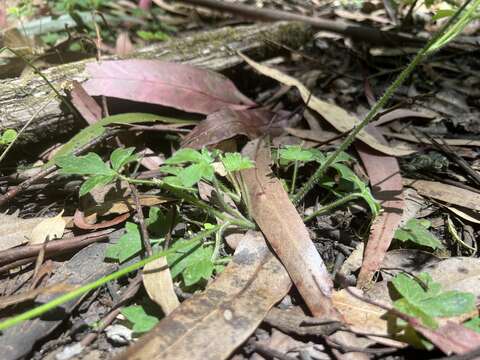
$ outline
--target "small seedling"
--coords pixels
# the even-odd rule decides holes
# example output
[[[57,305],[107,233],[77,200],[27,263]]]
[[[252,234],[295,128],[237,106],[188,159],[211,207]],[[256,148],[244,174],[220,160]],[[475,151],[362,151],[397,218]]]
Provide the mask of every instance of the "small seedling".
[[[426,220],[411,219],[401,228],[397,229],[394,235],[394,238],[402,242],[406,242],[408,241],[419,245],[428,247],[434,250],[438,249],[442,249],[444,247],[440,240],[436,237],[428,230],[431,225],[430,221]]]
[[[141,334],[150,331],[159,321],[155,316],[149,315],[145,312],[145,310],[142,306],[138,305],[132,305],[127,307],[122,308],[121,313],[132,325],[133,332],[137,334]]]
[[[475,310],[475,298],[474,294],[457,291],[442,291],[439,283],[434,282],[428,273],[422,273],[418,275],[418,280],[404,274],[400,273],[392,280],[392,284],[398,293],[400,298],[394,301],[394,307],[401,312],[413,317],[420,319],[425,326],[435,329],[438,325],[436,318],[449,317],[458,316]]]

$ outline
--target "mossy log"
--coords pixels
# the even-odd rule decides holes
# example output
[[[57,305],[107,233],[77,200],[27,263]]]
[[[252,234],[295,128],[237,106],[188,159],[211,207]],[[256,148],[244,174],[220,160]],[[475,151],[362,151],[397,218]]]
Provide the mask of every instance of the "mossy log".
[[[261,59],[273,55],[271,51],[279,51],[265,43],[266,38],[295,48],[301,46],[312,34],[311,28],[300,23],[288,22],[277,23],[246,25],[222,28],[216,30],[196,33],[192,35],[173,39],[164,43],[142,49],[132,54],[128,58],[155,59],[185,63],[218,71],[224,71],[242,62],[236,54],[237,49]],[[74,116],[39,75],[33,73],[22,77],[0,80],[0,130],[8,128],[20,129],[24,125],[34,116],[35,118],[19,141],[20,145],[39,142],[50,143],[54,140],[69,134],[86,124]],[[66,95],[73,79],[81,83],[89,78],[84,66],[95,59],[89,59],[49,68],[41,72],[62,95]],[[118,57],[108,57],[104,59],[118,59]]]

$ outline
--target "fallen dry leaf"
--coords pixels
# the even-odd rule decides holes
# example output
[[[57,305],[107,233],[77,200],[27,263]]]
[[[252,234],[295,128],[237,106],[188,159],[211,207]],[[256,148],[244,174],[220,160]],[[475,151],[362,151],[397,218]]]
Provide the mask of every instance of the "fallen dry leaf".
[[[224,108],[210,115],[196,126],[182,141],[182,147],[201,148],[205,146],[214,145],[224,140],[240,135],[244,135],[252,139],[266,134],[279,135],[287,123],[287,115],[283,112],[277,114],[266,109],[254,109],[236,110],[229,108]]]
[[[90,224],[86,219],[83,212],[81,210],[77,209],[74,214],[73,221],[76,227],[85,230],[97,230],[101,229],[108,228],[121,223],[125,221],[130,217],[129,213],[122,214],[110,220],[105,221],[98,223]]]
[[[128,359],[146,360],[175,359],[200,359],[204,360],[225,359],[254,332],[272,306],[287,294],[291,286],[290,278],[282,265],[270,251],[261,233],[248,232],[236,250],[233,259],[215,281],[202,293],[198,293],[184,302],[167,317],[161,320],[154,329],[142,337],[125,352],[116,358],[117,360]]]
[[[118,56],[123,57],[127,55],[132,53],[135,49],[135,48],[131,41],[129,37],[129,33],[127,31],[123,31],[118,34],[116,41],[115,48],[115,52]]]
[[[368,285],[371,281],[374,274],[380,266],[393,238],[395,232],[399,226],[402,216],[404,206],[404,202],[402,194],[402,179],[397,159],[394,157],[384,155],[362,143],[357,143],[355,146],[366,169],[370,181],[373,197],[380,202],[383,211],[374,221],[370,230],[370,235],[368,239],[364,250],[363,263],[358,277],[357,286],[362,288]],[[371,134],[376,137],[379,142],[385,142],[374,126],[369,128]]]
[[[79,82],[73,80],[73,88],[70,93],[71,101],[75,108],[82,116],[88,124],[94,124],[102,118],[102,109],[97,103],[85,90]]]
[[[101,95],[118,98],[161,105],[171,107],[185,111],[205,114],[209,114],[226,107],[242,109],[256,104],[242,94],[229,79],[218,73],[209,70],[197,68],[189,65],[153,60],[119,60],[115,61],[91,62],[86,65],[87,69],[90,74],[90,79],[83,85],[88,94],[95,96]]]
[[[419,194],[448,203],[458,205],[473,210],[480,211],[480,194],[475,192],[464,189],[454,186],[445,184],[440,182],[423,180],[417,180],[404,178],[404,185],[414,188]]]
[[[34,228],[45,219],[44,217],[25,219],[19,218],[16,213],[11,215],[0,213],[0,251],[6,250],[26,243],[28,242]]]
[[[349,131],[360,121],[343,109],[334,104],[329,103],[321,100],[312,94],[300,81],[277,70],[258,63],[240,53],[239,54],[249,65],[262,74],[272,78],[286,85],[296,87],[299,91],[303,100],[308,107],[317,112],[336,129],[342,133]],[[394,156],[402,156],[410,154],[415,151],[407,148],[388,146],[380,143],[371,135],[365,131],[361,131],[357,136],[357,138],[382,153]]]
[[[332,306],[330,298],[333,286],[332,281],[323,261],[311,240],[303,221],[288,196],[279,180],[272,176],[270,166],[270,150],[262,140],[249,141],[242,151],[243,155],[250,157],[255,162],[255,168],[242,171],[241,174],[250,193],[252,212],[253,217],[276,253],[286,268],[308,307],[314,316],[329,316],[334,317],[336,313]]]
[[[165,257],[161,257],[147,264],[142,271],[143,284],[151,300],[158,304],[166,315],[168,315],[179,306],[180,303],[175,293],[172,280],[171,274]]]
[[[335,307],[342,315],[345,320],[352,330],[356,332],[369,334],[371,338],[377,342],[390,346],[401,347],[406,346],[402,342],[382,336],[389,336],[389,331],[388,322],[386,316],[386,310],[357,298],[344,289],[333,292],[332,299]],[[392,306],[389,300],[376,299],[377,302],[388,307]],[[351,287],[349,290],[363,297],[362,290]]]
[[[31,234],[29,243],[30,245],[41,244],[48,240],[60,239],[63,235],[67,221],[62,217],[63,213],[63,209],[57,216],[50,218],[45,219],[33,228]]]

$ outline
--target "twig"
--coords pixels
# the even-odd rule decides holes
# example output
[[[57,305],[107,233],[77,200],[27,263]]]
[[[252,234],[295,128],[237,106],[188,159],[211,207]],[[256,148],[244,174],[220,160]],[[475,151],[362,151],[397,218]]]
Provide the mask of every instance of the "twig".
[[[248,18],[257,20],[276,21],[282,20],[297,21],[305,23],[322,30],[338,33],[356,40],[365,41],[379,45],[384,45],[397,46],[400,44],[421,44],[426,41],[404,34],[389,32],[383,32],[372,27],[364,26],[345,22],[338,20],[333,21],[316,17],[310,17],[280,10],[266,9],[235,3],[213,0],[181,0],[182,2],[239,15]]]
[[[129,184],[135,204],[138,221],[140,227],[142,240],[143,245],[146,252],[147,256],[151,256],[153,253],[152,247],[150,243],[150,240],[145,221],[143,213],[142,206],[139,199],[139,195],[135,185],[133,184]]]
[[[111,229],[104,230],[83,235],[50,242],[45,245],[45,256],[50,256],[61,251],[63,252],[83,247],[92,243],[106,239],[114,230]],[[40,252],[44,245],[42,243],[37,245],[29,245],[0,251],[0,264],[6,264],[10,262],[27,258],[34,257]]]
[[[271,348],[257,342],[252,344],[255,352],[259,353],[259,354],[268,357],[266,358],[274,359],[276,358],[280,360],[298,360],[294,357],[292,357],[285,354],[277,350]]]

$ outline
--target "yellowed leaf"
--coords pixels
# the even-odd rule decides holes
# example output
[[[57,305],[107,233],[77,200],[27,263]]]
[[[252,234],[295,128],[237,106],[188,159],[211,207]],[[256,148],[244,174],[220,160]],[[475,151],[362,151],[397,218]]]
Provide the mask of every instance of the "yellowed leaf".
[[[165,257],[162,257],[149,263],[145,266],[142,274],[144,286],[151,300],[157,303],[162,308],[163,312],[167,315],[177,308],[180,303],[174,291],[174,289],[170,271]]]
[[[36,226],[32,231],[30,238],[29,244],[33,245],[36,244],[40,244],[44,243],[47,239],[50,240],[58,239],[62,237],[65,229],[66,223],[65,219],[63,217],[62,219],[63,209],[57,216],[50,218],[45,219]]]

